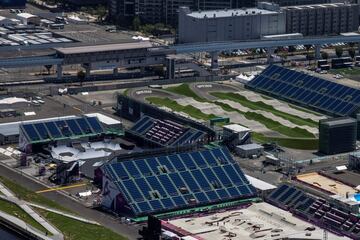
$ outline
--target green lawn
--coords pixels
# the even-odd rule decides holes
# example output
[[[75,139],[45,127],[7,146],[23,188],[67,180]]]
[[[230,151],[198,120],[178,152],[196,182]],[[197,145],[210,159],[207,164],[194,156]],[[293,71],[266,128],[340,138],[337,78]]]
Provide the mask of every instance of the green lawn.
[[[159,106],[164,106],[169,108],[177,112],[182,112],[187,114],[192,117],[197,119],[201,119],[207,121],[213,118],[218,117],[212,114],[206,114],[202,112],[198,109],[190,105],[184,106],[183,106],[179,104],[175,101],[168,98],[150,97],[149,97],[145,99],[152,104]]]
[[[297,138],[315,138],[315,136],[311,133],[304,129],[296,127],[292,128],[282,125],[278,122],[271,119],[267,118],[262,115],[258,113],[252,112],[243,112],[231,107],[227,104],[219,102],[213,102],[216,104],[221,107],[226,111],[233,111],[237,112],[245,117],[250,120],[254,120],[264,125],[269,129],[279,133],[288,137]]]
[[[345,68],[335,69],[331,69],[329,72],[333,74],[338,74],[351,76],[352,75],[360,75],[360,68],[358,67],[355,67],[351,68]]]
[[[190,85],[185,83],[178,86],[165,88],[167,89],[164,90],[168,91],[181,95],[188,96],[186,97],[191,97],[198,101],[203,102],[204,102],[207,100],[197,95],[189,86]]]
[[[56,227],[64,234],[65,240],[88,240],[92,239],[101,240],[123,240],[128,239],[102,226],[91,224],[84,223],[67,217],[40,209],[36,210]]]
[[[1,176],[0,177],[0,181],[8,188],[20,199],[31,202],[36,203],[40,205],[48,206],[48,207],[64,211],[70,212],[72,211],[70,211],[54,201],[51,200],[41,195],[27,189],[20,185],[15,182],[17,181],[11,181],[8,179]]]
[[[242,106],[247,107],[254,110],[260,110],[270,112],[277,116],[281,117],[284,119],[288,120],[293,123],[300,126],[305,125],[312,127],[318,127],[318,123],[317,122],[310,119],[305,119],[277,110],[272,106],[268,105],[263,102],[254,102],[250,101],[246,98],[236,93],[235,93],[234,93],[212,92],[211,94],[216,97],[222,99],[233,101],[241,104]]]
[[[0,199],[0,211],[4,212],[8,214],[16,217],[22,220],[33,227],[44,233],[47,231],[43,226],[36,221],[28,214],[18,206],[16,204]]]
[[[317,150],[318,148],[318,139],[311,139],[291,138],[285,138],[267,137],[260,133],[252,132],[252,137],[256,142],[263,143],[275,142],[281,146],[294,149],[307,150]]]

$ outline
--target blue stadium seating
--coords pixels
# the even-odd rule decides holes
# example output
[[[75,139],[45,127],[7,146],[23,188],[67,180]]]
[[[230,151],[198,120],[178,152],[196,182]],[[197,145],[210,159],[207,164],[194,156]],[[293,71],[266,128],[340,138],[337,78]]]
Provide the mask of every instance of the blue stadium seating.
[[[200,140],[204,137],[205,133],[196,129],[185,127],[175,122],[168,120],[161,120],[152,118],[148,116],[144,116],[138,120],[130,130],[148,139],[158,143],[164,146],[173,146],[185,144],[190,144],[196,142]]]
[[[82,118],[76,118],[64,120],[57,120],[49,121],[41,123],[25,123],[20,125],[20,128],[22,128],[25,135],[29,142],[42,141],[47,141],[54,140],[62,138],[77,137],[84,135],[95,135],[104,132],[104,130],[99,121],[96,117],[84,117]]]
[[[228,200],[233,200],[252,197],[256,196],[256,190],[250,184],[245,177],[243,173],[231,156],[226,148],[218,149],[205,150],[198,152],[193,152],[177,154],[133,160],[127,160],[115,163],[110,163],[103,166],[104,173],[113,181],[131,209],[136,216],[174,210],[181,208],[187,205],[200,205],[217,203]],[[228,173],[227,169],[231,169]]]
[[[341,116],[351,116],[358,112],[360,108],[360,90],[315,77],[279,66],[271,65],[265,69],[262,73],[246,84],[248,88],[293,102],[324,112],[330,115]]]

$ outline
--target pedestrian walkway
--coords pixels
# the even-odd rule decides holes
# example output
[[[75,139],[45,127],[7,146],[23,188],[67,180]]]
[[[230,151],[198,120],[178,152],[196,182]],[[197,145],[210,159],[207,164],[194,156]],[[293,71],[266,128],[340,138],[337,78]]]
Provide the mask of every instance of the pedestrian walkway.
[[[15,195],[0,182],[0,190],[3,195],[0,195],[0,198],[11,202],[17,205],[37,222],[44,227],[47,231],[53,235],[50,239],[59,240],[63,240],[64,238],[63,234],[37,213],[31,208],[29,207],[27,203],[23,201],[18,199]],[[48,239],[47,235],[42,237],[45,237],[44,239]],[[18,223],[18,221],[14,222],[12,223]]]

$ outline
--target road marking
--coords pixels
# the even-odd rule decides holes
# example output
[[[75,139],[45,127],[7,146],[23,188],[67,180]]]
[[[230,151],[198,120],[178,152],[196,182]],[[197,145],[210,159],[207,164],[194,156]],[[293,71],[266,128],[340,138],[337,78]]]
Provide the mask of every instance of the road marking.
[[[50,188],[38,191],[35,193],[43,193],[48,192],[61,190],[73,188],[79,187],[81,186],[85,186],[86,184],[84,183],[80,183],[82,184],[76,184],[68,186],[60,187]]]

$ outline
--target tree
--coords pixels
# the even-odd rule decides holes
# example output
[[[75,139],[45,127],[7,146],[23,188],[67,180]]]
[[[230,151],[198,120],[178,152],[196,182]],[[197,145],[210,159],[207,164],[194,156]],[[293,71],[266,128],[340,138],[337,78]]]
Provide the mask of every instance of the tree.
[[[335,49],[336,56],[339,58],[342,56],[343,52],[343,48],[339,46],[338,45]]]
[[[133,25],[133,29],[136,31],[140,30],[141,22],[139,17],[137,16],[135,17],[134,18],[132,24]]]
[[[355,49],[354,48],[350,48],[349,50],[348,48],[348,53],[351,58],[354,59],[356,52],[355,54]]]
[[[329,54],[326,52],[322,52],[321,55],[322,59],[328,59],[329,58]]]
[[[310,44],[306,44],[308,45],[304,45],[305,48],[308,53],[311,48],[313,46]]]
[[[85,80],[86,75],[84,71],[82,70],[81,70],[77,72],[77,77],[80,82],[81,87],[83,85],[83,81]]]

